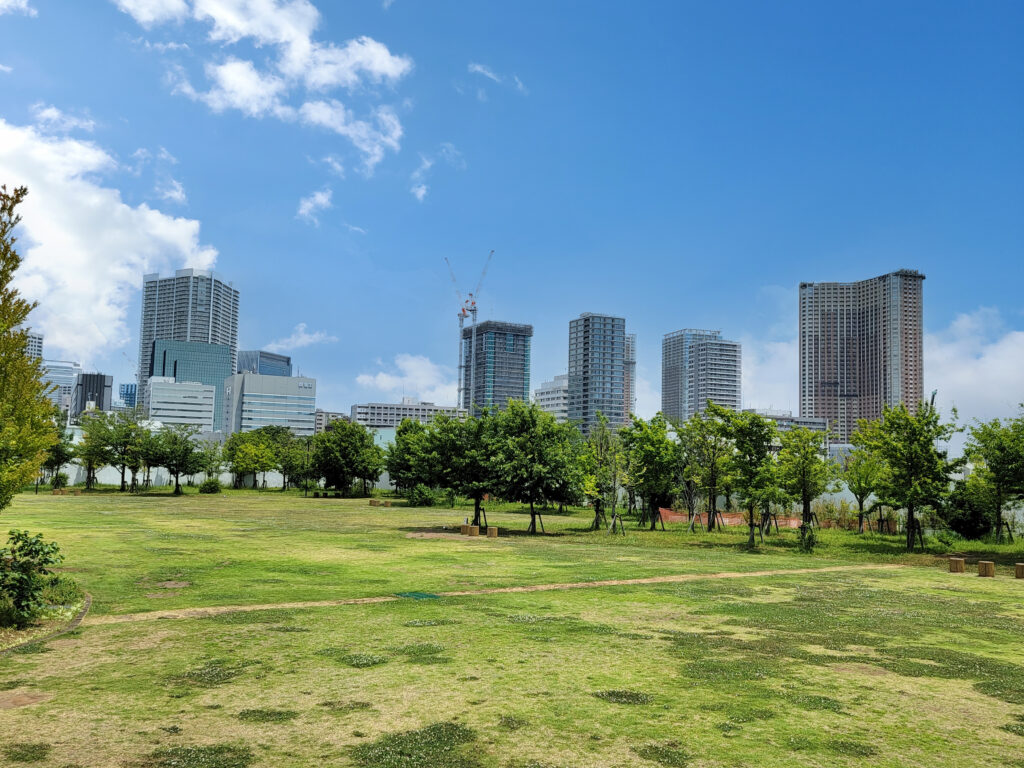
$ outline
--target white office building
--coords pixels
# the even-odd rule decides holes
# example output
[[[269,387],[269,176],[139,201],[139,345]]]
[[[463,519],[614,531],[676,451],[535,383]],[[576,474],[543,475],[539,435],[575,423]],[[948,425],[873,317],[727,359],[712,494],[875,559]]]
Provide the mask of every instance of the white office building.
[[[438,415],[442,413],[452,417],[462,417],[466,411],[448,406],[440,406],[430,402],[422,402],[412,397],[403,397],[401,403],[374,403],[356,404],[351,407],[350,419],[354,422],[372,428],[397,427],[405,418],[423,423],[429,423]]]
[[[302,377],[290,377],[249,373],[240,373],[227,377],[224,384],[224,399],[226,408],[223,422],[225,434],[250,431],[266,426],[285,426],[298,436],[311,436],[315,433],[316,391],[316,379]]]
[[[705,410],[709,401],[738,412],[741,406],[742,357],[740,343],[723,339],[720,330],[683,329],[664,335],[662,349],[662,413],[671,421],[682,422]]]
[[[147,379],[145,407],[150,421],[157,421],[166,425],[181,424],[199,427],[201,432],[212,432],[214,428],[215,414],[216,387],[195,382],[178,382],[172,377],[154,377]]]
[[[57,388],[48,395],[52,402],[64,412],[68,412],[71,407],[71,403],[78,377],[83,371],[80,363],[68,361],[43,360],[43,381]]]
[[[534,392],[534,401],[540,409],[554,416],[559,423],[564,423],[568,422],[569,391],[568,374],[555,375],[553,380],[541,384]]]

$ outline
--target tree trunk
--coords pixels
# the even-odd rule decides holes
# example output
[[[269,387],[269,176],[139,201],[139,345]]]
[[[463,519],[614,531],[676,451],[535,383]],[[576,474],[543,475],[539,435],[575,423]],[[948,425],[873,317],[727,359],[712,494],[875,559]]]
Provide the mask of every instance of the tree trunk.
[[[1002,503],[1001,494],[997,494],[995,508],[996,544],[1001,543],[1002,539],[1003,520],[1002,517]]]
[[[708,508],[707,514],[708,518],[707,523],[707,529],[709,532],[715,529],[717,514],[717,486],[713,481],[709,486],[709,494],[707,506]]]
[[[123,463],[120,468],[120,492],[125,492],[126,490],[125,474],[126,468]]]
[[[601,499],[595,499],[593,503],[594,507],[594,518],[592,523],[591,530],[596,531],[600,529],[604,516],[601,504]]]
[[[533,499],[530,502],[530,524],[528,529],[528,533],[532,534],[536,534],[536,519]]]
[[[660,499],[657,497],[650,497],[647,502],[648,506],[648,513],[650,520],[650,530],[655,532],[658,517],[660,510]]]
[[[858,500],[859,509],[858,516],[858,533],[863,535],[864,531],[864,508],[862,500]]]
[[[914,538],[916,523],[915,515],[913,505],[908,506],[907,515],[907,529],[906,534],[907,550],[911,553],[914,549]]]
[[[180,473],[175,473],[174,478],[175,482],[174,495],[181,495],[182,493],[180,482]]]
[[[755,546],[755,516],[756,504],[751,503],[749,507],[749,525],[748,548],[753,549]]]
[[[481,498],[479,494],[473,496],[474,504],[474,515],[472,525],[479,526],[481,525]]]

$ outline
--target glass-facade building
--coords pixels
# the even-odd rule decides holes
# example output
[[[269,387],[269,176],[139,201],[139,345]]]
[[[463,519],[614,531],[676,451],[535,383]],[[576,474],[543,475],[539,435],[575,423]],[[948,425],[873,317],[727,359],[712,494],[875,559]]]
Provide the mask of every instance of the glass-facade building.
[[[530,352],[533,329],[531,325],[492,321],[487,321],[463,329],[463,387],[461,408],[478,414],[484,408],[495,407],[499,410],[506,410],[509,399],[529,402],[530,390]]]
[[[225,411],[223,421],[225,434],[250,431],[266,426],[285,426],[298,436],[310,436],[314,434],[316,421],[316,380],[311,378],[274,376],[249,373],[239,373],[228,377],[224,382]]]
[[[585,313],[570,321],[569,332],[568,378],[568,419],[579,425],[584,434],[589,434],[590,429],[598,423],[598,412],[606,417],[611,428],[624,427],[628,422],[627,387],[627,376],[631,374],[631,366],[627,364],[627,338],[624,318],[590,313]]]
[[[292,362],[289,356],[261,350],[239,350],[237,358],[236,373],[254,373],[265,375],[284,376],[288,377],[292,376]]]
[[[149,377],[173,378],[176,382],[191,382],[215,387],[214,420],[213,431],[224,431],[223,420],[225,399],[224,394],[225,379],[232,375],[232,355],[229,345],[197,342],[162,340],[152,342]],[[147,395],[146,410],[150,411],[150,402]]]
[[[123,383],[119,385],[119,398],[124,405],[130,409],[135,407],[137,403],[137,384],[129,383]]]

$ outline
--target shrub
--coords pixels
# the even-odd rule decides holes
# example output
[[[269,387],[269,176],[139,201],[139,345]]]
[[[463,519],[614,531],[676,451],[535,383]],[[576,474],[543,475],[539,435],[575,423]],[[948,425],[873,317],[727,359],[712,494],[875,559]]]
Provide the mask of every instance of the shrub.
[[[54,574],[46,581],[40,596],[43,604],[53,606],[72,606],[84,599],[84,592],[77,582],[70,578]]]
[[[4,620],[17,628],[23,628],[35,617],[42,606],[42,593],[48,582],[45,578],[51,574],[49,567],[58,564],[62,561],[58,545],[53,542],[46,543],[40,533],[32,537],[27,531],[10,530],[8,545],[0,550],[0,601],[6,605]]]
[[[212,494],[219,493],[223,490],[220,481],[215,477],[210,477],[202,482],[199,487],[199,493],[206,494]]]
[[[429,507],[434,505],[435,499],[433,491],[425,485],[421,483],[413,487],[408,493],[407,497],[409,506],[416,507]]]
[[[50,481],[50,485],[55,491],[66,487],[69,482],[69,477],[67,473],[59,472],[53,475]]]

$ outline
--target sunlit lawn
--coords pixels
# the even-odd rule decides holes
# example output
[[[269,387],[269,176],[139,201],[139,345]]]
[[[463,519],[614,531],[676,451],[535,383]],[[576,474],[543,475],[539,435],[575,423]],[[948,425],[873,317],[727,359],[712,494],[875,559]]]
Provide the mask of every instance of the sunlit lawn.
[[[1024,766],[1024,580],[1013,580],[1011,562],[1024,559],[1021,548],[999,547],[997,579],[948,574],[938,553],[904,556],[897,538],[822,531],[822,545],[813,557],[798,553],[793,532],[772,536],[758,552],[745,552],[746,531],[693,535],[672,524],[667,532],[587,533],[588,514],[544,516],[549,536],[509,535],[526,529],[526,515],[487,510],[503,534],[497,541],[426,537],[462,523],[466,510],[370,508],[364,500],[309,499],[268,491],[205,496],[20,496],[2,521],[61,541],[69,570],[95,598],[89,619],[74,634],[0,658],[0,708],[0,734],[0,764],[35,755],[40,766],[423,766],[892,765],[980,764]],[[910,563],[906,568],[711,579],[684,582],[223,613],[215,616],[104,623],[119,615],[200,607],[255,605],[668,575],[803,569],[867,563]]]

